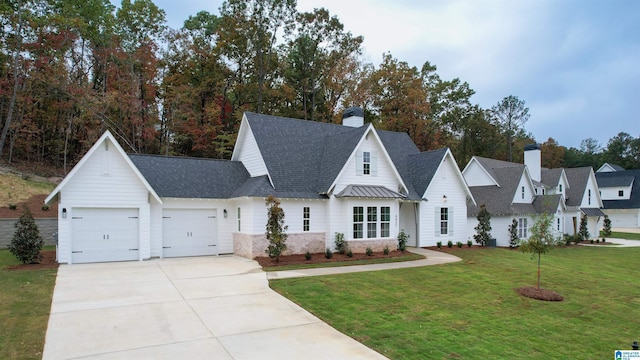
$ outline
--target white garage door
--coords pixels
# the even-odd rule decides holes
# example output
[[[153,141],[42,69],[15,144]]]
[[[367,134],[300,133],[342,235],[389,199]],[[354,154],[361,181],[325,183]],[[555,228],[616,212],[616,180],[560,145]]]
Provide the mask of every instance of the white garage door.
[[[636,213],[624,212],[617,212],[615,213],[611,213],[609,216],[612,222],[611,226],[615,228],[638,228],[638,217]]]
[[[163,257],[217,255],[217,238],[216,217],[217,213],[215,209],[165,209],[163,212]]]
[[[138,209],[75,208],[72,211],[72,263],[120,261],[138,260],[139,256],[138,225]]]

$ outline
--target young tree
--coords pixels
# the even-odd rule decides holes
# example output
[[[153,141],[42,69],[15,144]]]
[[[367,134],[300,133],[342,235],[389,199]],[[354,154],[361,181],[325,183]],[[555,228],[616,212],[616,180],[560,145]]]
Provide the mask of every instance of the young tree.
[[[512,248],[517,247],[520,239],[519,240],[518,233],[518,223],[517,219],[514,218],[508,228],[509,233],[510,237],[510,247]]]
[[[476,232],[474,236],[475,241],[481,245],[481,246],[485,246],[488,241],[491,237],[491,226],[490,222],[491,216],[483,203],[480,207],[480,211],[477,216],[478,224],[475,228]]]
[[[581,240],[586,240],[588,239],[590,235],[588,229],[588,219],[586,215],[582,215],[580,222],[579,230],[579,234],[581,238]]]
[[[285,214],[283,209],[280,206],[280,200],[271,195],[266,198],[266,205],[268,208],[268,215],[266,227],[266,237],[269,242],[266,252],[270,258],[275,258],[278,262],[280,255],[287,249],[286,242],[288,235],[284,232],[289,228],[284,223]]]
[[[9,251],[19,260],[24,264],[31,263],[37,263],[40,259],[40,251],[43,245],[43,240],[29,208],[25,206],[22,214],[15,226],[17,229],[8,247]]]
[[[538,256],[537,287],[539,290],[540,286],[540,273],[541,255],[546,253],[555,246],[557,241],[554,237],[552,228],[553,222],[553,216],[548,214],[543,214],[537,218],[531,228],[529,239],[520,241],[520,248],[522,252],[527,253]]]
[[[611,222],[610,218],[606,215],[605,215],[603,223],[603,234],[605,237],[609,237],[611,234]]]

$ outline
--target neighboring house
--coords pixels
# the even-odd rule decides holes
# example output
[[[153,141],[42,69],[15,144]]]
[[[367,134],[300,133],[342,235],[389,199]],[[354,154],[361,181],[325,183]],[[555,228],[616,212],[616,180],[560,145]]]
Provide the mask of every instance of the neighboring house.
[[[604,213],[608,215],[614,228],[636,228],[640,227],[640,170],[617,170],[612,172],[598,172],[595,174],[601,194],[604,207]]]
[[[606,172],[625,171],[625,170],[622,166],[608,163],[604,163],[596,172],[597,173]]]
[[[591,167],[567,169],[547,169],[541,167],[541,150],[538,144],[526,145],[524,156],[525,164],[520,164],[478,157],[473,157],[462,172],[478,205],[484,204],[491,215],[492,236],[496,238],[498,246],[509,246],[508,228],[514,218],[518,223],[518,234],[521,239],[529,238],[529,228],[537,215],[544,213],[553,215],[554,230],[556,237],[566,233],[577,234],[581,215],[587,216],[590,235],[598,236],[598,223],[604,215],[600,209],[602,205],[593,171]],[[468,206],[468,233],[473,234],[479,207]]]
[[[110,133],[106,132],[45,200],[50,202],[57,198],[59,203],[59,228],[58,261],[64,263],[139,260],[158,257],[209,255],[233,253],[250,258],[265,255],[267,243],[264,233],[267,217],[265,198],[270,195],[280,198],[288,228],[287,253],[321,252],[333,246],[335,233],[343,233],[352,251],[363,252],[367,246],[381,252],[385,246],[395,250],[398,232],[405,231],[409,236],[409,246],[435,245],[439,241],[463,241],[467,239],[467,204],[476,204],[450,151],[446,149],[420,153],[407,134],[377,130],[370,124],[365,125],[362,109],[352,108],[345,112],[342,125],[330,124],[248,113],[244,114],[231,161],[147,155],[127,155]]]

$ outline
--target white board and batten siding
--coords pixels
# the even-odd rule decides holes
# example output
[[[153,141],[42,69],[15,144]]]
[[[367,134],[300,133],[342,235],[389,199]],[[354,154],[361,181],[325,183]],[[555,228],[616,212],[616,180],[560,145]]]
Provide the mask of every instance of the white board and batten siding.
[[[457,166],[450,155],[446,155],[422,198],[427,200],[420,201],[419,246],[435,246],[440,240],[444,246],[449,241],[455,243],[459,242],[467,243],[467,198],[466,185],[458,174]],[[447,234],[441,234],[441,208],[446,208],[448,215],[448,229]]]
[[[89,241],[87,250],[91,252],[103,245],[107,254],[114,245],[106,238],[107,233],[101,234],[111,226],[115,230],[119,225],[117,219],[134,217],[130,213],[137,212],[137,260],[150,258],[150,236],[149,232],[150,218],[149,191],[110,140],[106,138],[103,143],[92,152],[83,164],[60,190],[59,197],[59,212],[58,255],[60,263],[70,263],[75,260],[71,253],[82,254],[83,249],[78,247],[78,242]],[[90,233],[83,220],[89,220],[101,211],[104,217],[103,226],[96,228],[94,233]],[[76,255],[80,262],[109,261],[108,255],[92,257]],[[87,240],[105,235],[104,245]],[[81,230],[82,235],[75,234],[74,225]],[[114,255],[114,260],[121,260],[119,255]]]
[[[512,203],[521,203],[532,204],[535,194],[535,190],[531,182],[524,171],[521,176],[520,180],[513,198]]]
[[[251,178],[268,174],[267,168],[255,138],[247,120],[244,117],[239,132],[239,140],[235,148],[232,158],[233,161],[241,161],[251,176]]]
[[[468,164],[463,171],[463,174],[467,182],[468,186],[486,186],[497,185],[494,179],[492,179],[485,169],[484,169],[474,157]]]
[[[305,232],[303,227],[304,223],[304,209],[305,207],[309,208],[309,229],[307,232],[326,232],[326,223],[325,210],[326,200],[314,199],[307,200],[297,199],[281,199],[281,206],[285,214],[285,225],[288,226],[287,233],[301,233]],[[265,205],[265,215],[263,229],[266,225],[266,221],[267,209]]]

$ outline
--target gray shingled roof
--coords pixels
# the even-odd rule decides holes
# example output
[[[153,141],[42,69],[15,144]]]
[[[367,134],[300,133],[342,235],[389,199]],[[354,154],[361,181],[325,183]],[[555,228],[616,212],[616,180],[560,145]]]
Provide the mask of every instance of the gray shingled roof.
[[[475,216],[479,211],[479,206],[484,204],[490,213],[496,215],[523,214],[532,214],[536,213],[535,207],[531,204],[512,203],[514,197],[516,193],[519,182],[524,172],[525,166],[521,164],[510,163],[502,161],[483,158],[478,158],[483,165],[489,166],[493,165],[497,166],[496,168],[490,167],[484,167],[489,171],[500,186],[480,186],[470,187],[472,194],[475,199],[478,206],[468,206],[468,216]]]
[[[605,216],[605,214],[598,208],[580,208],[580,211],[586,215],[587,216],[591,216],[595,217],[600,216]]]
[[[179,198],[215,198],[219,199],[231,197],[237,188],[249,178],[249,174],[241,162],[233,161],[198,158],[177,157],[129,154],[130,159],[160,197]]]
[[[598,176],[602,173],[596,173],[596,178],[599,188],[610,187],[618,187],[631,186],[633,183],[635,178],[632,176],[622,176],[608,177]]]
[[[406,198],[403,194],[398,193],[383,186],[363,185],[348,185],[345,189],[336,195],[336,197],[349,197],[370,198],[374,198],[396,199]]]
[[[447,151],[447,147],[442,149],[434,150],[411,155],[408,158],[408,164],[411,174],[411,182],[413,187],[420,197],[423,196],[428,186],[431,182],[441,162]]]
[[[557,168],[553,169],[541,168],[541,183],[545,185],[550,188],[556,187],[559,184],[563,168]]]
[[[407,199],[414,200],[420,200],[423,193],[419,193],[414,188],[414,184],[412,181],[412,172],[416,170],[409,165],[409,156],[420,153],[420,152],[409,136],[405,133],[378,130],[377,132],[387,151],[391,159],[407,187]],[[425,189],[428,185],[424,185]]]
[[[634,179],[630,197],[630,199],[624,200],[603,200],[603,205],[605,209],[640,209],[640,170],[624,170],[626,171],[606,172],[596,173],[596,178],[599,185],[601,181],[610,181],[607,179],[626,178],[634,177]]]
[[[539,195],[535,196],[533,204],[537,214],[544,214],[542,213],[550,214],[554,214],[558,208],[560,204],[562,198],[562,194],[554,194],[552,195]]]
[[[565,171],[570,188],[566,190],[566,202],[567,206],[580,206],[581,204],[592,168],[590,167],[580,167],[578,168],[566,168]]]
[[[606,163],[601,166],[609,165],[614,171],[625,171],[625,170],[622,166],[615,164],[610,163]]]

